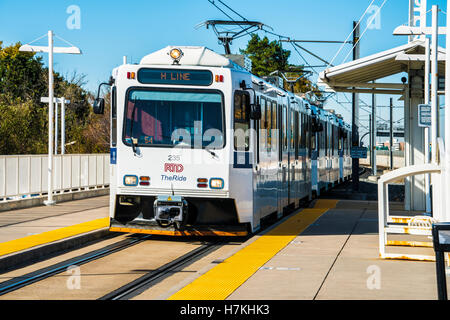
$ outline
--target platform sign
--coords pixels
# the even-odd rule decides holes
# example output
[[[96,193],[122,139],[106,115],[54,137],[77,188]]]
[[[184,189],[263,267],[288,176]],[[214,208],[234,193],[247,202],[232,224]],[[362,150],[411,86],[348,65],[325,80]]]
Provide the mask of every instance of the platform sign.
[[[418,106],[418,125],[421,127],[431,127],[431,105],[421,104]]]
[[[366,159],[367,157],[367,148],[365,147],[352,147],[351,150],[351,158],[356,159]]]

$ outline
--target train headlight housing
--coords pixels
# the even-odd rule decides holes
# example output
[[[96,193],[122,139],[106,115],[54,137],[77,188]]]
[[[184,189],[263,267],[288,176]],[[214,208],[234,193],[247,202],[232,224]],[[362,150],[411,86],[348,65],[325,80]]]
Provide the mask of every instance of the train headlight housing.
[[[173,59],[174,63],[174,64],[178,64],[183,55],[184,55],[180,48],[173,48],[175,49],[171,49],[169,53],[170,57]]]
[[[134,175],[125,175],[124,178],[124,185],[127,186],[137,186],[138,184],[138,177]]]
[[[220,178],[211,178],[209,182],[211,190],[212,189],[223,189],[224,187],[224,180]]]

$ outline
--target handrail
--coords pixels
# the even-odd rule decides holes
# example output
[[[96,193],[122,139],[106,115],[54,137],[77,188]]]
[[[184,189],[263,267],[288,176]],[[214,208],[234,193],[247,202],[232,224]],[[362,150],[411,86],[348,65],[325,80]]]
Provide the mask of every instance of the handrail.
[[[386,231],[393,229],[388,226],[389,208],[389,202],[388,185],[393,181],[411,176],[422,174],[440,174],[442,170],[441,166],[436,164],[422,164],[401,168],[387,173],[380,177],[378,184],[378,205],[379,227],[379,252],[381,258],[406,257],[405,255],[386,254],[385,249],[387,238]],[[434,207],[434,218],[440,221],[441,213],[440,208]],[[399,233],[409,233],[414,228],[404,228]],[[429,259],[419,256],[409,257],[415,259],[424,260]],[[424,230],[418,230],[418,234],[424,234]]]

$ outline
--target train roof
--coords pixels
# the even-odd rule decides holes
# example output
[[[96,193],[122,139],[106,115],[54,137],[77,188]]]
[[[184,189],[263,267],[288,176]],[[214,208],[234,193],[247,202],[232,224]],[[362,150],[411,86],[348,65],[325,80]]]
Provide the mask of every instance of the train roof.
[[[205,47],[197,46],[167,46],[167,47],[147,55],[141,59],[140,64],[147,65],[170,65],[174,64],[174,60],[170,55],[171,50],[176,49],[181,49],[182,55],[178,61],[177,65],[196,66],[219,67],[235,68],[236,64],[231,60]]]
[[[230,59],[204,46],[168,46],[164,48],[143,57],[140,62],[140,65],[172,65],[193,66],[218,67],[234,69],[247,72],[251,74],[250,72]],[[302,101],[309,105],[307,107],[313,114],[321,116],[328,119],[332,122],[349,127],[342,119],[333,113],[318,106],[307,99],[291,93],[278,86],[252,74],[252,81],[256,84],[263,84],[279,94],[287,96],[298,101]],[[182,52],[178,60],[174,64],[174,59],[170,56],[171,51],[177,49]]]

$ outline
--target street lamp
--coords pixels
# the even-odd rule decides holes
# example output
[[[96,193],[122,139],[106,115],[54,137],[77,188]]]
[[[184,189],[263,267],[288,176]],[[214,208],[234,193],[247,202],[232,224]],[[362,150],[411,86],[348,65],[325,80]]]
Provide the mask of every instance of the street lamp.
[[[53,199],[53,129],[53,105],[54,101],[53,72],[53,53],[77,54],[81,54],[81,50],[78,48],[73,46],[69,47],[53,47],[53,31],[49,30],[48,33],[48,46],[33,46],[29,44],[25,44],[19,48],[19,51],[28,52],[47,52],[49,55],[49,61],[48,65],[49,69],[49,94],[48,98],[49,108],[49,126],[48,149],[48,200],[43,202],[47,205],[53,205],[56,203]]]

